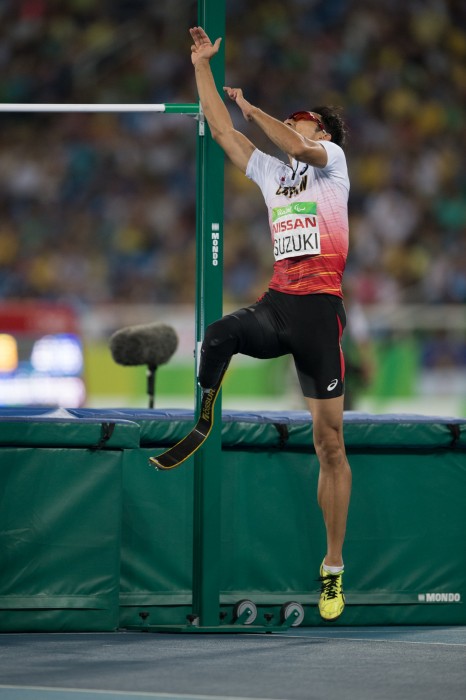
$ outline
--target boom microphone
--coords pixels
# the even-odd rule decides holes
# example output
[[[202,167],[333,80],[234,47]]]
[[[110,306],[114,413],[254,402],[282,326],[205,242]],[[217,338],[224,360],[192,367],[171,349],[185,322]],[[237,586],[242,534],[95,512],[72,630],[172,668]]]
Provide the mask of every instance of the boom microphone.
[[[142,365],[156,367],[167,362],[178,348],[178,336],[172,327],[161,323],[154,324],[140,325],[124,328],[116,332],[110,337],[109,344],[114,361],[119,364],[127,366]]]
[[[178,337],[173,327],[160,323],[153,324],[140,325],[124,328],[116,332],[110,337],[109,345],[112,356],[115,362],[124,366],[147,365],[147,389],[149,397],[149,408],[154,408],[155,378],[155,373],[159,365],[166,363],[178,348]]]

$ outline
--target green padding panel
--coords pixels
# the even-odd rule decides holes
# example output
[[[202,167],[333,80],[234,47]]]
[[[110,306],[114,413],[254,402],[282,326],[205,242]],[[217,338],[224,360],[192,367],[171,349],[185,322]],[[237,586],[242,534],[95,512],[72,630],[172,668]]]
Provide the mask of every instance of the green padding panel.
[[[455,425],[453,429],[445,422],[430,422],[426,421],[414,422],[408,417],[399,416],[397,420],[390,419],[374,421],[373,417],[357,419],[350,417],[345,420],[344,428],[345,440],[348,449],[356,447],[367,449],[417,448],[444,447],[449,448],[455,439],[459,445],[466,445],[466,422]],[[297,417],[293,417],[293,411],[285,415],[277,414],[275,419],[269,415],[267,422],[261,422],[230,418],[224,419],[222,427],[222,443],[224,447],[279,447],[284,439],[288,448],[312,448],[312,424],[310,418],[302,418],[302,412],[297,412]],[[141,428],[141,446],[157,445],[164,446],[173,444],[182,439],[194,424],[194,419],[171,420],[139,420],[135,417]]]
[[[350,426],[358,441],[360,429],[368,438],[371,448],[353,446],[349,452],[353,475],[353,492],[345,547],[347,610],[337,625],[418,624],[466,624],[466,549],[464,545],[466,529],[466,456],[464,450],[449,447],[452,438],[447,427],[428,424],[375,425],[374,434],[392,436],[379,448],[369,425]],[[316,499],[318,464],[311,448],[292,450],[240,444],[223,449],[222,531],[221,568],[221,604],[227,607],[246,597],[267,610],[293,599],[305,605],[305,625],[323,625],[317,611],[319,567],[325,550],[325,532]],[[121,625],[142,624],[139,612],[150,611],[150,624],[166,623],[167,608],[172,605],[172,623],[181,623],[190,599],[192,511],[191,498],[193,459],[174,472],[156,472],[147,467],[147,457],[158,450],[153,448],[131,456],[125,467],[122,566]],[[262,434],[276,428],[254,425],[250,429]],[[228,427],[241,433],[243,424]]]
[[[366,449],[375,448],[380,449],[397,447],[406,448],[450,446],[453,436],[447,425],[437,424],[429,424],[395,423],[391,422],[383,423],[355,423],[344,424],[345,443],[348,449],[358,447]],[[313,433],[311,420],[301,424],[273,423],[266,423],[258,424],[242,422],[224,423],[222,434],[223,445],[227,447],[278,447],[283,437],[283,429],[287,430],[286,443],[287,448],[312,448]]]
[[[118,627],[118,609],[121,515],[121,483],[123,451],[99,451],[52,448],[1,448],[0,453],[0,630],[5,631],[76,631],[111,630]]]
[[[400,417],[397,421],[382,421],[346,422],[344,426],[345,443],[348,449],[354,448],[369,449],[374,448],[378,451],[394,449],[402,449],[419,448],[423,449],[436,448],[450,448],[454,439],[454,434],[448,424],[423,422],[412,422],[407,418]],[[466,420],[463,426],[456,426],[466,432]]]
[[[235,592],[224,602],[243,599],[247,590],[254,590],[256,601],[259,595],[271,602],[274,596],[281,595],[281,603],[290,600],[290,593],[308,595],[316,588],[316,578],[322,554],[323,528],[315,497],[318,471],[317,457],[293,453],[252,453],[242,450],[224,453],[222,501],[222,589],[224,593]]]
[[[65,420],[43,419],[36,417],[29,420],[0,419],[0,445],[47,447],[51,446],[76,447],[100,447],[105,449],[134,448],[139,447],[140,429],[137,423],[129,421],[113,421],[104,417],[99,421],[92,420],[86,421],[75,419]]]
[[[174,444],[183,438],[191,429],[195,423],[194,418],[185,420],[168,420],[158,421],[144,420],[138,421],[140,428],[140,443],[141,447],[153,445],[170,445]]]
[[[128,453],[123,470],[123,494],[120,601],[122,606],[134,607],[134,620],[131,613],[125,620],[125,625],[142,623],[137,611],[151,605],[182,605],[191,602],[192,570],[193,468],[177,469],[170,473],[157,471],[149,465],[148,459],[154,451],[142,449]]]
[[[380,451],[377,455],[358,454],[352,457],[353,491],[345,550],[347,568],[345,583],[352,624],[397,624],[400,606],[409,606],[401,615],[404,624],[435,624],[441,617],[437,608],[441,606],[449,623],[466,623],[466,549],[463,544],[466,528],[466,460],[464,454],[436,452],[393,456]],[[317,605],[318,593],[316,581],[319,566],[325,550],[325,536],[320,512],[316,504],[318,465],[315,457],[275,452],[260,454],[240,450],[225,454],[223,500],[222,601],[231,602],[247,597],[262,605],[295,600],[310,606]],[[314,607],[314,614],[308,618],[308,624],[322,624]],[[347,615],[338,622],[343,625],[350,624]]]
[[[376,456],[358,455],[353,472],[353,497],[348,527],[347,556],[349,562],[362,561],[368,553],[371,565],[355,569],[352,565],[348,572],[348,586],[369,601],[380,602],[380,596],[402,596],[408,603],[418,602],[424,607],[427,602],[421,599],[426,593],[460,593],[462,603],[454,606],[462,620],[466,622],[466,548],[464,544],[466,529],[466,510],[464,506],[466,493],[466,453],[446,453],[438,452],[427,455],[411,453],[394,457],[381,453]]]

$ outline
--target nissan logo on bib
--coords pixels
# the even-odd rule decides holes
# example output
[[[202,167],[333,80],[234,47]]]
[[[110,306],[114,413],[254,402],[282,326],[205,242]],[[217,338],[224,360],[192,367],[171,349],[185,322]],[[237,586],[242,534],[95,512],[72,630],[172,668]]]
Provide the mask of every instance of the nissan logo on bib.
[[[275,260],[279,260],[306,255],[315,255],[321,253],[320,236],[316,202],[296,202],[283,207],[276,207],[271,210],[271,227],[273,238]]]

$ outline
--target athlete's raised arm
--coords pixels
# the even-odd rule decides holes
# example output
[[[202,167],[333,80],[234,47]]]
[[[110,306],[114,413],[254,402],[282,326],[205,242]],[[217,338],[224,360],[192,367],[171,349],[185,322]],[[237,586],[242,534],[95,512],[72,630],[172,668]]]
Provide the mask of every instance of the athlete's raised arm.
[[[238,88],[225,87],[224,90],[231,99],[236,102],[246,120],[256,123],[273,143],[290,156],[301,162],[318,167],[324,167],[327,163],[327,152],[318,141],[325,140],[331,140],[331,136],[325,130],[318,128],[318,119],[308,122],[303,133],[298,133],[295,128],[295,123],[291,116],[282,122],[249,103],[244,97],[242,90]]]
[[[256,147],[244,135],[235,129],[228,111],[215,85],[210,65],[210,60],[219,50],[221,41],[219,37],[213,45],[203,27],[194,27],[189,30],[193,41],[191,49],[192,62],[194,66],[196,83],[201,105],[213,138],[220,146],[235,165],[245,172],[248,162]]]

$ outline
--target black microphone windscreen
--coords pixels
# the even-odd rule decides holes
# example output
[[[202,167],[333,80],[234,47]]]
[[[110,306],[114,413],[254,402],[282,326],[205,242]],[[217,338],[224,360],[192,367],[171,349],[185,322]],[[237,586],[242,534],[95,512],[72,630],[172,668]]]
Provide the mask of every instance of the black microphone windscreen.
[[[127,366],[138,365],[145,365],[156,367],[167,362],[176,350],[178,346],[178,337],[173,327],[160,323],[140,325],[124,328],[116,332],[110,337],[109,345],[112,356],[116,363]]]

